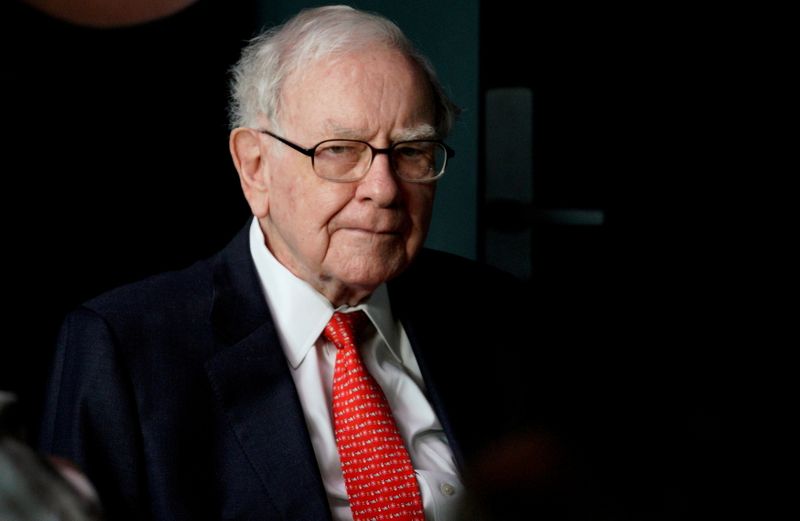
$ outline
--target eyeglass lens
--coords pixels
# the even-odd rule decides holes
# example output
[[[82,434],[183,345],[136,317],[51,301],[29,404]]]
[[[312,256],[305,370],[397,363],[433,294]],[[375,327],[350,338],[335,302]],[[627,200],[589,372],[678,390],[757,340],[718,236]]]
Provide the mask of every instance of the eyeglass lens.
[[[315,150],[314,167],[318,175],[330,179],[343,180],[360,178],[367,172],[372,160],[372,151],[366,143],[346,140],[333,140],[320,143]],[[422,180],[436,177],[444,168],[447,155],[446,149],[439,143],[431,141],[398,142],[390,149],[390,161],[397,175],[408,180]]]

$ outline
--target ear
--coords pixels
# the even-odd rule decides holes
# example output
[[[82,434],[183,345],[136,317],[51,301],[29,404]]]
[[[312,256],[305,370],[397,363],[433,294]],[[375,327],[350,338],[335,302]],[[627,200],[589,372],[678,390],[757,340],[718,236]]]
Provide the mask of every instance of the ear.
[[[268,211],[268,200],[267,163],[262,146],[260,133],[254,129],[238,127],[231,132],[229,143],[230,151],[234,164],[239,176],[244,195],[254,215],[259,218],[267,216]]]

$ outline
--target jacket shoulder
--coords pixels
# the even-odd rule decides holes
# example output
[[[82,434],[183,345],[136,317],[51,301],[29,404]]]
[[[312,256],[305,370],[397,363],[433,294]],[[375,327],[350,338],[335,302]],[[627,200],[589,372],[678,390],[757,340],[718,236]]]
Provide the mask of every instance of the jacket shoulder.
[[[196,312],[203,306],[209,304],[213,294],[212,270],[208,259],[196,263],[185,269],[158,274],[139,281],[116,288],[98,296],[83,304],[83,308],[94,312],[111,322],[138,317],[173,317],[178,314]]]
[[[430,298],[446,298],[452,302],[469,295],[469,303],[477,300],[520,299],[527,288],[527,283],[506,272],[485,264],[450,253],[429,249],[423,249],[408,270],[394,282],[394,286],[416,291],[426,288]]]

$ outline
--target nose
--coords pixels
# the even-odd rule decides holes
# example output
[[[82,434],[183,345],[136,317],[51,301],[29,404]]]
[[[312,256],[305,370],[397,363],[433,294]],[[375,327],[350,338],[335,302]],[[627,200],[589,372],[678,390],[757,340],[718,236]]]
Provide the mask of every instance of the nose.
[[[388,207],[393,205],[397,201],[399,194],[399,187],[398,180],[393,171],[390,162],[388,154],[383,153],[381,154],[376,154],[368,171],[365,177],[360,180],[356,192],[356,197],[362,201],[371,201],[379,207]]]

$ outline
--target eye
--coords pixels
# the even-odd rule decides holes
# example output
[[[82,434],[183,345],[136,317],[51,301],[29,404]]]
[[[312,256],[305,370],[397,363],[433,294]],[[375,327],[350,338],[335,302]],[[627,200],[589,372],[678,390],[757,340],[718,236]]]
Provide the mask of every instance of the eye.
[[[354,142],[328,142],[317,148],[316,155],[317,158],[323,160],[353,160],[358,158],[361,154],[363,152],[364,146]]]
[[[399,161],[430,161],[434,153],[435,145],[428,143],[405,143],[395,147],[395,158]]]
[[[350,146],[340,145],[336,145],[334,146],[327,146],[318,150],[318,154],[339,155],[347,154],[348,153],[352,153],[354,147]]]

